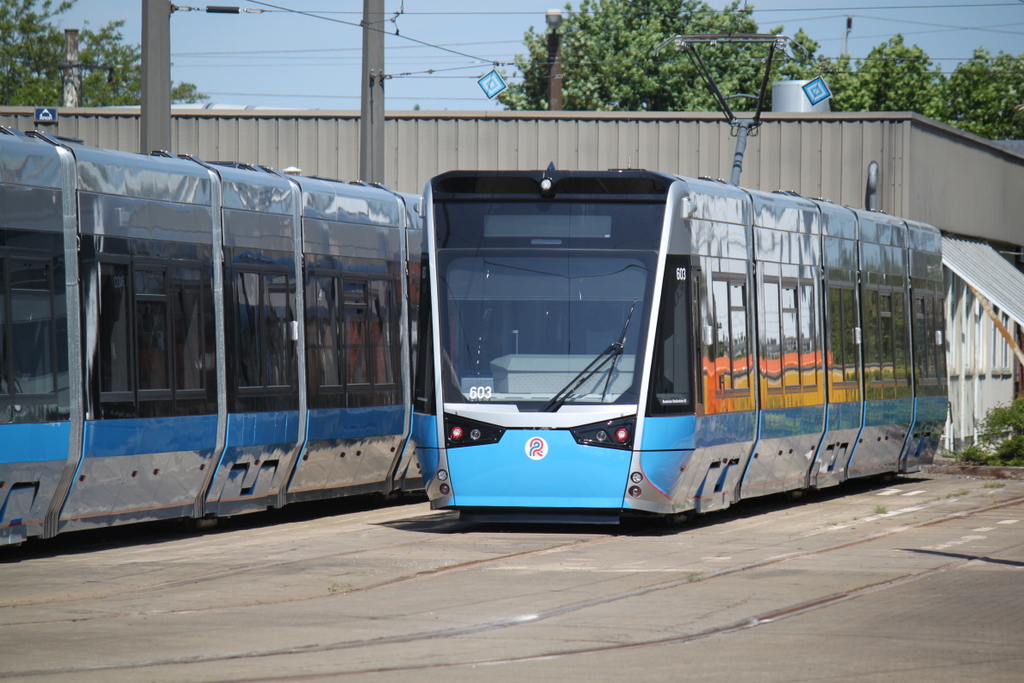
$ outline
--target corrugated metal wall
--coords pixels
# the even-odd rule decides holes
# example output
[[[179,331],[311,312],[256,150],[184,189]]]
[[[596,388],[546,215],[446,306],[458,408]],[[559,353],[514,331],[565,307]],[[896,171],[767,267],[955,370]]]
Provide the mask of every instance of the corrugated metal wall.
[[[1024,244],[1024,158],[929,119],[906,113],[850,114],[769,114],[756,136],[749,139],[740,184],[762,190],[786,189],[856,207],[863,207],[868,163],[879,162],[878,208],[889,213],[924,221],[945,230],[1015,244]],[[581,112],[393,112],[386,122],[386,184],[401,191],[418,192],[432,175],[452,169],[543,169],[551,162],[563,169],[645,168],[690,176],[730,178],[735,144],[728,125],[716,114]],[[232,110],[174,110],[172,154],[189,153],[210,161],[239,161],[281,168],[298,166],[305,174],[352,180],[358,177],[359,118],[357,112]],[[33,124],[31,108],[0,108],[0,124],[23,130],[37,129],[82,140],[89,145],[132,151],[138,150],[139,113],[131,109],[80,109],[61,111],[57,124]]]

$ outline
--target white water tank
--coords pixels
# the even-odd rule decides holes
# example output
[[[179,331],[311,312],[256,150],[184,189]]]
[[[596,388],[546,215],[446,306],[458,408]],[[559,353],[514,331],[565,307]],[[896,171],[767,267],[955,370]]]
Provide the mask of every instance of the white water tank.
[[[802,87],[811,81],[805,80],[792,80],[788,81],[775,81],[772,86],[772,112],[804,113],[817,112],[830,112],[829,97],[816,104],[812,105]]]

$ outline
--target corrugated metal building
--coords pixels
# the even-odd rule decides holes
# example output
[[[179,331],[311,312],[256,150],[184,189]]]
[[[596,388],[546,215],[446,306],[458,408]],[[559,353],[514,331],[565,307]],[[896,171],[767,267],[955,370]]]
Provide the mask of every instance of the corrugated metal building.
[[[994,246],[981,258],[1002,260],[1020,268],[1024,249],[1024,156],[1002,146],[912,113],[769,113],[756,136],[748,140],[741,185],[765,191],[780,189],[864,208],[868,165],[878,163],[876,207],[888,213],[932,224],[948,235],[967,236]],[[735,142],[721,114],[589,112],[391,112],[386,119],[386,184],[400,191],[419,192],[431,176],[453,169],[537,169],[552,163],[562,169],[644,168],[695,177],[730,178]],[[175,109],[172,118],[173,154],[192,154],[207,160],[237,161],[280,168],[299,167],[305,175],[354,180],[358,177],[359,113],[349,111]],[[947,273],[947,295],[951,416],[946,435],[947,447],[971,440],[989,407],[1010,401],[1019,388],[1010,347],[982,307],[978,294],[992,300],[1006,280],[984,276],[972,283],[950,269]],[[23,130],[37,128],[96,146],[129,151],[138,150],[140,118],[138,109],[62,109],[56,122],[35,124],[31,108],[0,108],[0,124]],[[996,316],[1007,321],[1017,342],[1024,322],[1015,312],[996,308]]]

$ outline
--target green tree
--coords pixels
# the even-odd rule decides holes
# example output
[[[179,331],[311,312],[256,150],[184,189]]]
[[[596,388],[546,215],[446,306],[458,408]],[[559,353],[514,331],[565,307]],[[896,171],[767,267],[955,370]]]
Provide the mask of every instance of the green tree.
[[[57,4],[50,0],[0,0],[0,105],[15,106],[50,106],[60,103],[63,91],[64,33],[54,23],[55,19],[74,5],[75,0],[63,0]],[[139,105],[141,98],[141,50],[139,46],[125,43],[121,31],[125,21],[113,21],[95,31],[85,28],[79,35],[79,63],[83,64],[79,101],[81,106]],[[172,101],[196,102],[204,98],[192,83],[179,83],[172,88]]]
[[[934,117],[961,129],[989,139],[1024,139],[1024,112],[1019,109],[1024,102],[1024,56],[1015,56],[1002,53],[993,58],[984,48],[977,48],[971,60],[958,65],[955,70],[939,87],[934,113]]]
[[[902,36],[898,34],[884,43],[874,48],[865,60],[856,60],[851,71],[848,60],[837,62],[834,75],[827,78],[834,94],[831,104],[832,111],[912,111],[931,116],[935,109],[935,93],[943,78],[939,68],[935,66],[920,47],[906,45]]]
[[[562,40],[563,105],[566,110],[611,110],[702,111],[717,110],[717,104],[689,57],[670,46],[656,56],[655,48],[666,39],[676,35],[706,33],[758,33],[758,27],[749,8],[735,0],[720,11],[696,0],[582,0],[577,11],[570,10],[560,29]],[[723,42],[715,46],[700,46],[701,55],[724,95],[757,93],[763,77],[766,46]],[[548,80],[547,35],[530,29],[523,38],[528,52],[517,57],[516,64],[524,79],[510,86],[499,98],[509,109],[546,109]],[[778,53],[772,69],[777,74],[807,71],[789,63]],[[753,109],[754,101],[747,99],[732,100],[729,106],[738,111]],[[797,39],[805,41],[809,59],[817,47],[803,32]]]
[[[566,5],[569,12],[560,29],[562,40],[563,105],[566,110],[606,110],[717,111],[719,107],[688,56],[670,46],[656,56],[653,49],[674,35],[705,33],[781,33],[781,28],[763,31],[752,18],[752,7],[735,0],[720,11],[699,0],[581,0],[577,11]],[[961,63],[947,79],[919,46],[907,45],[900,34],[875,47],[866,59],[834,58],[817,54],[818,46],[801,28],[792,37],[788,58],[777,51],[769,79],[809,79],[823,74],[833,91],[832,111],[913,111],[990,139],[1024,139],[1024,57],[1000,53],[996,58],[980,47],[971,60]],[[725,96],[757,93],[763,76],[765,47],[721,43],[697,48]],[[524,38],[526,53],[516,57],[517,70],[523,77],[498,97],[507,108],[515,110],[547,109],[548,83],[547,33],[529,29]],[[749,111],[755,106],[752,99],[732,99],[729,105],[736,111]]]

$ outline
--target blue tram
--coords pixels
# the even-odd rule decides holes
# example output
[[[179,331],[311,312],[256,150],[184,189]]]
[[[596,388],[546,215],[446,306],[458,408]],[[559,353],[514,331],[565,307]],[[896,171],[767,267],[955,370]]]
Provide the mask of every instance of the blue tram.
[[[414,384],[415,438],[430,503],[476,519],[615,521],[626,515],[708,512],[754,496],[836,485],[848,478],[918,470],[933,459],[946,414],[940,234],[930,226],[785,193],[756,192],[723,183],[638,171],[449,172],[426,185],[425,268],[418,367]]]
[[[42,134],[0,129],[0,544],[70,530],[153,519],[224,516],[352,493],[389,492],[422,486],[408,444],[411,432],[410,346],[409,245],[414,249],[418,273],[421,244],[417,199],[376,187],[285,175],[259,167],[100,150]]]

